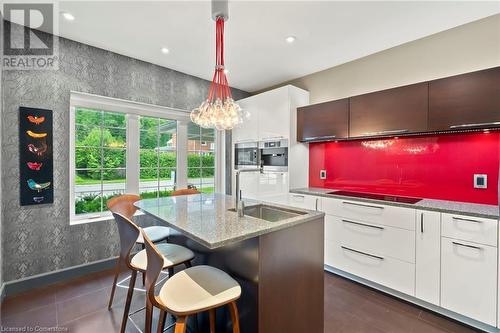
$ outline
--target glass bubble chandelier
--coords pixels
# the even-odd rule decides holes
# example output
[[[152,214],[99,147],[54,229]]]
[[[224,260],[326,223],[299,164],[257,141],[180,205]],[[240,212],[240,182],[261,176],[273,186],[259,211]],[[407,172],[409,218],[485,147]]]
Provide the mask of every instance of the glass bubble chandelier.
[[[228,130],[232,129],[243,122],[243,112],[239,105],[233,100],[226,74],[224,63],[224,24],[228,17],[228,1],[212,0],[212,17],[216,23],[216,59],[215,72],[210,87],[207,99],[198,107],[191,111],[190,117],[193,122],[203,128],[214,128],[218,130]]]

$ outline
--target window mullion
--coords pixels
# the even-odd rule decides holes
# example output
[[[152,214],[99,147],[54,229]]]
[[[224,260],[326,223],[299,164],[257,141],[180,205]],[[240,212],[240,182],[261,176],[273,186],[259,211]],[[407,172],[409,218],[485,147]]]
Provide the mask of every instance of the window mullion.
[[[160,196],[160,175],[161,177],[160,168],[160,118],[158,118],[157,121],[157,130],[156,128],[157,136],[157,192],[157,198],[161,197]]]
[[[103,139],[104,133],[104,111],[101,111],[101,119],[100,134],[101,132],[100,140],[101,160],[101,168],[100,172],[101,186],[101,212],[104,211],[104,188],[103,183],[104,179],[103,175],[104,171],[104,148],[103,150],[104,142],[104,137]]]
[[[140,139],[139,116],[131,114],[127,114],[126,153],[126,189],[128,193],[139,194],[140,168]]]
[[[177,180],[176,187],[179,188],[187,188],[188,182],[188,177],[187,179],[188,171],[188,162],[187,158],[188,154],[188,121],[177,121],[176,151],[176,176]]]

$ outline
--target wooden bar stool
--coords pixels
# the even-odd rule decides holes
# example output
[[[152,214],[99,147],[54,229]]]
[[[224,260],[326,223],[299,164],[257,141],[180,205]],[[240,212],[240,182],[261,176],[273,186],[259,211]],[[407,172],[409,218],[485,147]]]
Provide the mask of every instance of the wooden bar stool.
[[[134,205],[135,202],[141,200],[140,196],[133,194],[125,194],[123,195],[115,196],[107,201],[107,208],[113,213],[118,213],[126,217],[131,221],[137,209]],[[160,226],[150,226],[143,229],[148,236],[149,239],[154,243],[160,242],[168,239],[169,235],[169,228]],[[114,279],[109,301],[108,306],[109,310],[112,306],[118,278],[121,267],[123,264],[119,255],[116,265]],[[139,243],[144,250],[144,241],[141,233],[135,241],[138,245]]]
[[[164,258],[158,248],[148,239],[147,235],[144,235],[147,258],[146,283],[147,296],[146,307],[146,320],[145,333],[151,333],[153,307],[159,308],[160,312],[157,333],[162,333],[165,325],[167,311],[176,316],[175,333],[186,333],[186,322],[188,317],[205,311],[209,311],[210,327],[210,332],[215,333],[215,310],[225,305],[229,306],[233,327],[233,333],[239,333],[239,316],[236,301],[241,296],[241,286],[225,272],[210,266],[197,266],[186,269],[176,274],[167,280],[160,290],[159,295],[155,295],[155,285],[164,264]]]
[[[187,189],[180,189],[175,191],[170,194],[170,196],[176,196],[187,195],[200,194],[200,192],[196,189],[191,189],[185,188]]]
[[[136,278],[138,272],[146,273],[148,260],[146,250],[142,250],[131,257],[131,252],[141,231],[151,245],[153,243],[147,238],[146,233],[126,217],[118,213],[113,213],[116,222],[118,227],[120,238],[120,260],[126,263],[127,267],[131,270],[131,275],[120,332],[124,333],[129,315],[131,302],[133,294]],[[167,269],[171,272],[174,266],[184,264],[187,268],[191,267],[191,261],[194,257],[194,253],[187,248],[179,245],[166,243],[156,244],[155,248],[162,261],[159,270],[158,275],[161,270]],[[169,273],[169,279],[173,276]],[[154,289],[154,285],[151,287]]]

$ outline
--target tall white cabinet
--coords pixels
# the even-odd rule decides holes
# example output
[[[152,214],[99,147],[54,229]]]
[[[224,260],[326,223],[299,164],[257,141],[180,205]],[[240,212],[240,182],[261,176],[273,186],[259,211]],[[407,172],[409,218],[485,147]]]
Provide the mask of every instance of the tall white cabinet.
[[[234,129],[232,133],[233,151],[235,143],[276,139],[288,139],[288,172],[268,172],[264,174],[254,173],[245,173],[240,176],[241,181],[240,185],[243,197],[247,198],[262,199],[268,197],[286,196],[290,188],[306,187],[308,183],[308,148],[306,144],[296,142],[296,107],[309,105],[309,92],[291,85],[281,87],[237,101],[238,103],[249,115],[239,127]],[[234,153],[231,166],[233,173],[233,194],[234,192]]]
[[[497,322],[497,246],[498,230],[497,221],[488,219],[448,214],[442,214],[442,233],[441,256],[442,265],[441,270],[441,306],[448,309],[479,321],[495,326]]]
[[[440,305],[440,255],[439,257],[441,242],[441,213],[429,211],[416,210],[416,225],[415,229],[416,245],[416,266],[415,295],[416,297],[432,304],[436,305]]]

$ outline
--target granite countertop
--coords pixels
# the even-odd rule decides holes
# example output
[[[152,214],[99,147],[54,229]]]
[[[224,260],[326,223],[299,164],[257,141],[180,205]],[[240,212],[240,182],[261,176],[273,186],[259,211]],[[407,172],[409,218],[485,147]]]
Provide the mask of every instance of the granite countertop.
[[[134,203],[140,210],[160,220],[167,226],[172,228],[208,248],[213,249],[240,241],[283,229],[314,220],[325,215],[321,212],[312,211],[274,204],[265,204],[303,213],[305,214],[275,222],[271,222],[248,216],[238,217],[237,213],[227,209],[234,208],[234,198],[223,194],[207,193],[205,194],[181,196],[142,200]],[[259,204],[259,201],[246,199],[244,201],[246,207]]]
[[[337,191],[334,189],[316,188],[313,187],[309,188],[299,188],[290,190],[291,193],[296,193],[300,194],[313,195],[358,201],[388,205],[399,206],[411,208],[442,212],[447,213],[457,214],[495,219],[499,219],[499,207],[494,205],[490,205],[467,203],[453,201],[426,199],[424,199],[414,204],[387,201],[364,198],[345,196],[337,195],[330,193]]]

